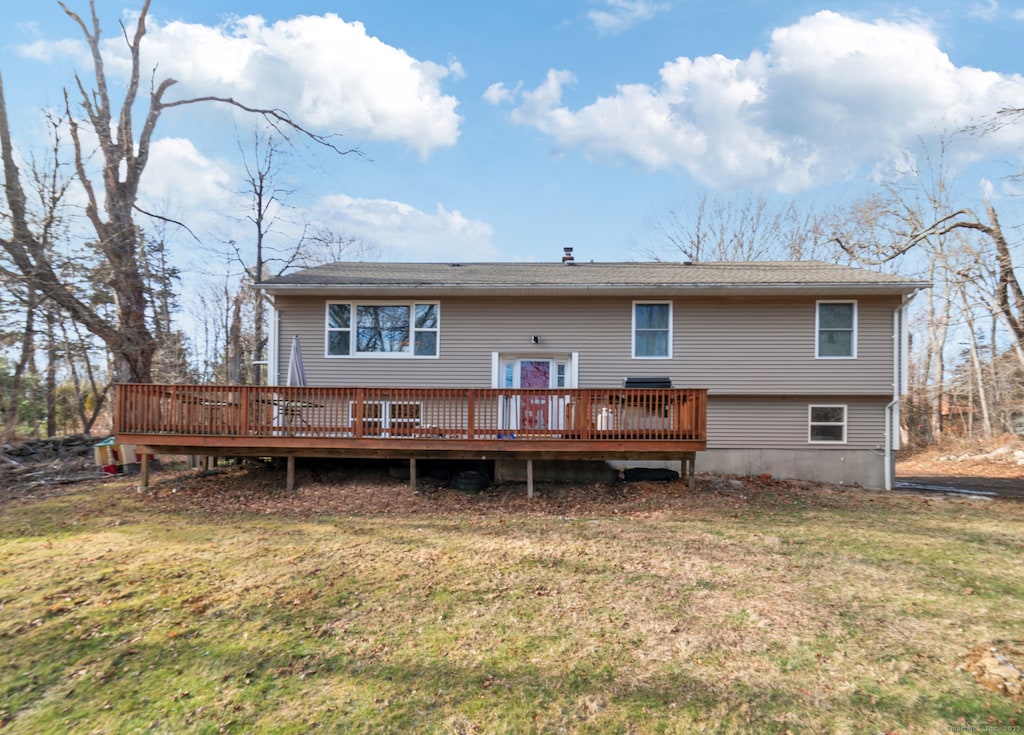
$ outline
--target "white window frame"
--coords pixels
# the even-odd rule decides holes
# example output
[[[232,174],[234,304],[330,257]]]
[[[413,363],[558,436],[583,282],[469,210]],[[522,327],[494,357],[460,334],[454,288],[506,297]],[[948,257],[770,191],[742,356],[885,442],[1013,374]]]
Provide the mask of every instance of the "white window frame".
[[[825,360],[843,360],[856,359],[858,351],[858,332],[859,310],[858,301],[854,299],[834,299],[830,300],[818,300],[815,304],[815,323],[814,342],[815,358]],[[828,304],[847,304],[852,305],[853,309],[851,333],[851,355],[820,355],[820,344],[822,328],[820,322],[821,306]]]
[[[351,356],[353,348],[353,334],[352,324],[354,319],[353,306],[350,302],[340,301],[327,301],[325,305],[324,320],[325,329],[324,336],[324,355],[328,358],[347,357]],[[335,328],[331,328],[330,323],[330,313],[332,305],[345,305],[349,307],[349,325],[347,329]],[[346,354],[332,354],[330,351],[330,337],[333,332],[347,332],[349,336],[349,352]]]
[[[355,358],[402,359],[439,359],[441,348],[441,315],[440,302],[431,300],[413,301],[369,300],[356,301],[338,300],[330,300],[325,303],[324,322],[324,356],[331,359],[338,358],[346,359]],[[409,310],[409,350],[405,352],[357,352],[357,329],[358,309],[362,306],[406,306]],[[347,330],[331,329],[329,320],[330,306],[339,304],[348,305],[350,322]],[[436,308],[437,320],[436,328],[416,328],[416,307],[421,305],[431,305]],[[415,344],[417,333],[435,333],[436,352],[431,355],[415,355]],[[349,352],[345,354],[330,354],[330,333],[347,331],[349,335]]]
[[[672,359],[673,347],[674,305],[671,300],[633,300],[631,307],[631,359],[648,360],[659,360]],[[637,339],[637,330],[636,317],[638,305],[664,305],[668,307],[667,346],[667,355],[636,355]]]
[[[552,367],[549,388],[577,388],[577,372],[575,368],[578,358],[578,353],[573,353],[569,355],[562,354],[534,353],[500,353],[494,352],[492,356],[492,388],[519,388],[519,362],[537,360],[550,362]]]
[[[491,376],[491,388],[514,387],[517,381],[516,372],[516,366],[519,359],[548,359],[554,361],[553,382],[553,388],[578,388],[579,370],[579,353],[545,353],[537,352],[517,353],[513,352],[503,353],[495,351],[492,355]]]
[[[810,404],[808,407],[808,443],[820,445],[837,445],[846,444],[848,440],[848,434],[849,414],[848,405],[844,404]],[[843,419],[842,423],[836,422],[813,421],[814,408],[838,409],[842,409],[843,413]],[[813,430],[815,426],[842,426],[842,440],[820,439],[815,439],[813,435]]]

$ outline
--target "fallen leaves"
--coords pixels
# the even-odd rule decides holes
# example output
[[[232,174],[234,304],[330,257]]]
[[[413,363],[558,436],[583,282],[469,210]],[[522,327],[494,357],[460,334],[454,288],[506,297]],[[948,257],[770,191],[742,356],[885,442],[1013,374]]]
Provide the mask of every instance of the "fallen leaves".
[[[644,516],[678,510],[716,512],[723,509],[754,504],[762,508],[792,504],[808,491],[850,493],[850,489],[840,489],[822,484],[751,476],[731,481],[744,486],[743,496],[724,490],[719,476],[699,476],[696,491],[691,492],[685,482],[537,484],[534,499],[527,498],[523,483],[494,486],[478,494],[466,495],[430,478],[421,478],[414,494],[404,480],[396,479],[372,464],[364,468],[353,462],[331,464],[322,460],[298,461],[296,491],[285,491],[283,471],[259,465],[228,467],[214,475],[192,471],[181,471],[160,475],[144,498],[146,503],[161,509],[220,515],[244,514],[314,520],[333,515],[485,515],[492,516],[555,515],[568,520],[591,516],[614,517]],[[871,493],[864,493],[864,502],[871,500]]]

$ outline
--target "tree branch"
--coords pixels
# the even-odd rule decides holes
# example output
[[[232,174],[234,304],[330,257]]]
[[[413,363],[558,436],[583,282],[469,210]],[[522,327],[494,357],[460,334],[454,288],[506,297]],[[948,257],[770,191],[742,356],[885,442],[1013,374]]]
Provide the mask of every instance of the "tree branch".
[[[200,238],[186,225],[178,220],[154,213],[144,209],[137,204],[134,205],[134,210],[149,217],[169,224],[173,224],[185,230],[197,242],[202,242]]]
[[[342,155],[354,154],[360,156],[364,154],[357,148],[343,149],[332,143],[330,139],[341,136],[334,135],[324,136],[311,131],[294,121],[288,113],[276,108],[257,108],[246,105],[230,97],[208,96],[192,98],[161,103],[161,108],[169,108],[202,102],[217,102],[230,105],[246,112],[262,116],[275,131],[282,135],[285,140],[289,140],[287,133],[281,128],[289,129],[300,134],[317,143],[329,148]]]

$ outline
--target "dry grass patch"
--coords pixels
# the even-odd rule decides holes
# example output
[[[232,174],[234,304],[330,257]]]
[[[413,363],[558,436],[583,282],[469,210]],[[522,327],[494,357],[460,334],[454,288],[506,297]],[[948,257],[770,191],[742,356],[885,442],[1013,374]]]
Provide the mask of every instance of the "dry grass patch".
[[[980,685],[963,663],[970,650],[997,640],[1020,640],[1024,617],[1024,503],[888,495],[784,483],[755,484],[746,498],[701,489],[690,494],[682,484],[575,488],[544,487],[532,503],[513,487],[470,498],[438,488],[414,497],[399,482],[373,475],[307,475],[298,494],[280,492],[276,474],[231,472],[217,477],[170,475],[147,497],[113,484],[0,507],[0,715],[4,732],[76,731],[251,732],[696,732],[936,732],[948,727],[1006,727],[1024,721],[1020,701]]]

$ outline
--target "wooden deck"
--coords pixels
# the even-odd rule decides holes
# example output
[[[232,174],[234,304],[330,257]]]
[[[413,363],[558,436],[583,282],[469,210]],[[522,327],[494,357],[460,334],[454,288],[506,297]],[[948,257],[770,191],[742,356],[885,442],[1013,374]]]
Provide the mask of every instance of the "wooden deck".
[[[492,459],[500,456],[526,459],[682,459],[692,478],[695,452],[706,449],[706,391],[702,389],[527,389],[233,386],[124,384],[116,386],[115,434],[119,443],[137,445],[146,453],[244,456],[445,458]]]

